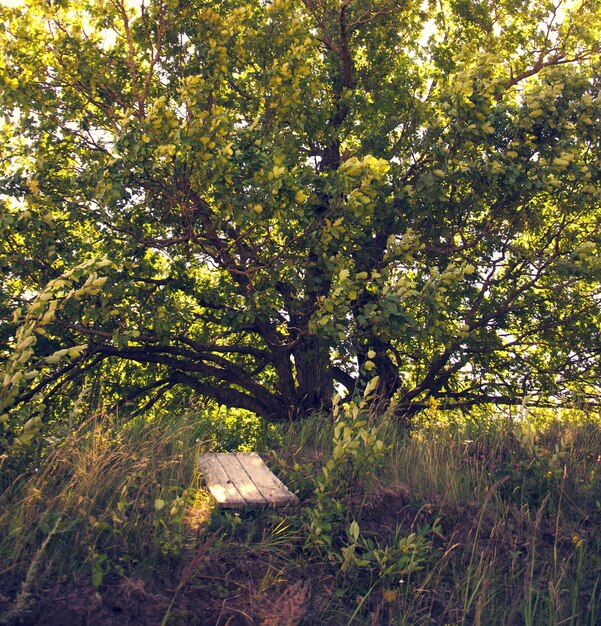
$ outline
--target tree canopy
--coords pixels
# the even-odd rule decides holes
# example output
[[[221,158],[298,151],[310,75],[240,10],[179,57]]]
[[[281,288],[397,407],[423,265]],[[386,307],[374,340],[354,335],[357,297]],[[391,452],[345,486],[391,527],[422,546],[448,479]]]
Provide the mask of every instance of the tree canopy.
[[[21,421],[69,406],[85,384],[106,398],[144,404],[181,389],[276,420],[330,407],[334,391],[351,394],[377,373],[380,400],[407,415],[433,399],[452,407],[537,401],[564,405],[599,401],[600,361],[601,3],[597,1],[499,0],[167,0],[29,0],[26,5],[0,8],[1,159],[0,322],[3,422]]]

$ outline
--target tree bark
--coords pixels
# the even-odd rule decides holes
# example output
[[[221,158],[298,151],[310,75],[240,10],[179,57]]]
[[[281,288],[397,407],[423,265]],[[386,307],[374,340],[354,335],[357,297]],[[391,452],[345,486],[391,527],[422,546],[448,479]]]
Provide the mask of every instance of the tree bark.
[[[317,411],[330,411],[332,407],[332,401],[334,392],[333,375],[331,368],[328,345],[315,335],[304,335],[294,351],[297,386],[295,413],[299,416]]]

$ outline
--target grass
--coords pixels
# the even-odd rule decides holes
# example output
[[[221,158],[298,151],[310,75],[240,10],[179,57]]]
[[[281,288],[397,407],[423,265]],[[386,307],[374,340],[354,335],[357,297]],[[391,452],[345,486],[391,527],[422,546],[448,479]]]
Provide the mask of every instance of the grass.
[[[52,450],[49,445],[42,455],[20,468],[24,459],[17,458],[2,476],[3,493],[0,499],[0,554],[2,566],[0,572],[7,589],[23,578],[21,589],[14,588],[23,599],[12,608],[11,619],[27,612],[32,586],[39,587],[49,575],[61,585],[69,585],[85,579],[98,589],[106,576],[113,574],[145,576],[158,566],[164,567],[171,557],[178,558],[188,539],[183,530],[191,510],[209,509],[208,499],[195,476],[194,459],[189,453],[195,446],[194,430],[190,424],[176,423],[165,419],[149,422],[139,419],[124,425],[108,416],[99,416],[68,436]],[[45,576],[41,573],[40,560],[44,560]]]
[[[0,482],[0,623],[43,624],[42,614],[67,624],[72,616],[88,624],[134,624],[420,624],[596,625],[601,617],[601,428],[597,417],[580,413],[557,413],[453,415],[433,406],[421,416],[410,433],[398,428],[390,416],[341,415],[348,427],[334,430],[334,418],[317,415],[274,431],[246,415],[221,423],[218,416],[182,412],[177,419],[167,415],[130,421],[102,415],[39,448],[3,460]],[[271,466],[301,497],[304,505],[295,510],[215,511],[201,484],[194,461],[199,449],[260,449]]]

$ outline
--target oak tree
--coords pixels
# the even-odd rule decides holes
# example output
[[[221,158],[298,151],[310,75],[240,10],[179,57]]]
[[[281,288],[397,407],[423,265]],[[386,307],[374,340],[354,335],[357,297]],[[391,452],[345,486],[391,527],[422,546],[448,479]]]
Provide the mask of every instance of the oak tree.
[[[1,92],[0,289],[3,422],[12,410],[21,420],[67,405],[86,381],[94,380],[99,395],[147,403],[182,388],[275,421],[330,407],[334,391],[350,394],[377,373],[380,401],[405,415],[419,409],[431,397],[456,407],[529,401],[562,405],[598,402],[600,367],[600,50],[601,4],[596,0],[429,0],[33,0],[0,8]]]

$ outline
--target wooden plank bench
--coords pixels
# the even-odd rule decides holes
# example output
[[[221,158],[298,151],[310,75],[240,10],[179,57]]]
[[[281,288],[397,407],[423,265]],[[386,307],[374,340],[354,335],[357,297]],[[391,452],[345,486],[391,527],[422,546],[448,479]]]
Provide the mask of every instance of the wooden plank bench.
[[[198,463],[204,476],[206,485],[220,508],[238,508],[262,506],[282,507],[299,504],[299,500],[269,469],[258,454],[254,453],[205,453],[198,456]]]

